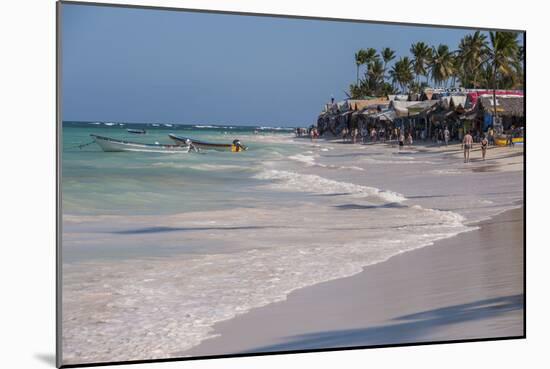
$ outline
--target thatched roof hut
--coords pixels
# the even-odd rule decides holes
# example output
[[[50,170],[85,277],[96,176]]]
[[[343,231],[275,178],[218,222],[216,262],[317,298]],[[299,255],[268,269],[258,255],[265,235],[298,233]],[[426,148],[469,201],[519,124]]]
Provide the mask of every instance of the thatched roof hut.
[[[347,100],[348,106],[349,104],[350,109],[357,111],[363,110],[364,109],[370,106],[381,105],[388,104],[388,99],[385,97],[378,97],[380,98],[364,99],[351,99]]]
[[[496,111],[499,116],[505,116],[524,117],[524,96],[496,96]],[[479,103],[479,107],[482,112],[490,114],[494,114],[493,96],[481,96]]]

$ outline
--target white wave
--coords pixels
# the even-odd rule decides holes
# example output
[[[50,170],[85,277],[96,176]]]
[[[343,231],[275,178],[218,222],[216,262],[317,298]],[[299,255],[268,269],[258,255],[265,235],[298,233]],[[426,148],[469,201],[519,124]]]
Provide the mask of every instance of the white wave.
[[[272,185],[277,189],[289,191],[317,193],[322,194],[349,193],[357,197],[370,197],[368,196],[378,197],[385,201],[392,202],[402,202],[407,199],[402,195],[391,191],[384,191],[377,188],[359,185],[347,182],[333,180],[310,174],[300,174],[295,172],[275,170],[265,170],[255,176],[255,178],[263,180],[273,180],[277,182]]]
[[[288,156],[289,159],[300,162],[306,165],[307,166],[312,166],[316,165],[315,162],[315,158],[316,157],[307,155],[299,154],[295,154],[297,155]]]
[[[452,168],[448,169],[436,169],[431,171],[431,173],[439,175],[459,175],[463,173],[463,172],[457,169],[453,169]]]
[[[354,170],[359,171],[363,171],[366,169],[356,166],[341,166],[338,168],[343,169]]]
[[[250,249],[232,253],[179,256],[147,260],[135,260],[111,263],[91,262],[64,267],[64,284],[63,348],[67,362],[165,358],[184,355],[186,350],[215,335],[213,325],[259,307],[283,300],[294,290],[324,282],[357,274],[366,266],[382,262],[395,255],[429,245],[436,241],[472,229],[462,225],[459,218],[450,212],[432,211],[416,207],[399,210],[399,215],[381,212],[368,219],[369,226],[378,224],[379,228],[364,229],[365,218],[352,217],[337,221],[330,212],[323,213],[322,207],[295,207],[290,215],[287,210],[270,214],[269,218],[287,222],[285,233],[278,230],[265,230],[263,234],[246,230],[219,233],[219,240],[212,232],[201,236],[224,243],[242,243],[243,239],[271,241],[276,246]],[[211,220],[215,216],[217,226],[237,225],[232,222],[251,212],[252,219],[260,219],[266,214],[250,209],[235,209],[218,214],[205,212],[204,216]],[[350,231],[337,231],[333,234],[312,235],[307,243],[289,243],[285,237],[307,233],[312,227],[328,228],[339,225],[358,229],[357,233],[350,236]],[[204,221],[199,214],[174,216],[178,224],[187,220]],[[172,224],[165,218],[161,224]],[[150,224],[151,219],[144,219],[144,224]],[[399,223],[407,227],[398,228]],[[135,219],[129,223],[135,225]]]
[[[428,161],[422,160],[414,160],[414,158],[405,157],[401,158],[398,159],[400,160],[394,160],[381,158],[367,157],[362,157],[359,161],[377,165],[396,164],[404,164],[408,165],[413,164],[435,164],[435,162]]]
[[[151,165],[157,167],[167,168],[184,169],[189,169],[209,171],[218,171],[241,170],[246,170],[247,168],[246,166],[234,165],[226,164],[228,165],[222,164],[209,164],[205,163],[199,164],[190,164],[179,162],[158,162]]]
[[[286,131],[292,131],[296,130],[294,128],[284,127],[273,127],[261,126],[263,127],[258,127],[255,129],[262,130],[269,130]]]

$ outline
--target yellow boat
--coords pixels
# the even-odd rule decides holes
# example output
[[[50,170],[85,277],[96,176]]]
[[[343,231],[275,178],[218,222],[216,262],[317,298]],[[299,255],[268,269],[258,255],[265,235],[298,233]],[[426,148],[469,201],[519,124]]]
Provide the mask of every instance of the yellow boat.
[[[508,139],[506,137],[502,136],[498,137],[495,137],[495,145],[498,146],[507,146],[508,142]]]
[[[498,146],[507,146],[509,141],[508,140],[505,136],[495,137],[495,145]],[[523,144],[524,142],[524,138],[522,137],[516,137],[512,138],[512,143],[515,144]]]
[[[524,142],[524,138],[522,137],[516,137],[512,139],[512,142],[515,144],[523,144]]]

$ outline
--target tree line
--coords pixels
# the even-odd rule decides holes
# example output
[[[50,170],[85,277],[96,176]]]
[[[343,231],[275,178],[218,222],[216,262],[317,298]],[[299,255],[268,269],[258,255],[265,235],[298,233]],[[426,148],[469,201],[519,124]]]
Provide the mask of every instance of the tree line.
[[[361,49],[355,53],[356,83],[349,86],[349,98],[363,98],[371,96],[382,96],[399,93],[418,93],[427,87],[444,88],[460,86],[465,88],[498,89],[522,89],[524,77],[524,47],[520,44],[518,32],[491,32],[487,34],[477,31],[474,33],[465,35],[460,41],[456,50],[451,50],[448,45],[431,46],[423,42],[413,43],[410,48],[410,56],[403,56],[396,60],[396,52],[387,46],[378,52],[375,48]],[[363,76],[359,75],[363,69]],[[391,61],[395,62],[389,67]]]

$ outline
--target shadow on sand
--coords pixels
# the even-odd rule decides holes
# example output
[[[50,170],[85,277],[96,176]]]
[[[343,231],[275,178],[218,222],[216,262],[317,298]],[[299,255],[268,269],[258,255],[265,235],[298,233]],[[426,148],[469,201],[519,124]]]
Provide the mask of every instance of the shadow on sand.
[[[157,233],[174,232],[197,231],[227,230],[241,230],[258,229],[277,228],[281,227],[259,226],[254,226],[214,227],[173,227],[159,226],[157,227],[149,227],[130,230],[126,230],[110,232],[109,233],[129,235],[130,234],[148,234]]]
[[[431,332],[445,326],[481,320],[495,317],[509,312],[523,309],[523,294],[476,301],[472,303],[450,306],[403,316],[394,319],[395,324],[365,328],[327,331],[287,337],[289,342],[256,348],[249,352],[282,351],[327,348],[362,346],[419,342]]]
[[[333,207],[340,209],[341,210],[361,210],[368,209],[389,208],[406,208],[409,206],[398,203],[385,203],[387,204],[377,205],[369,205],[351,204],[347,204],[337,205]]]

